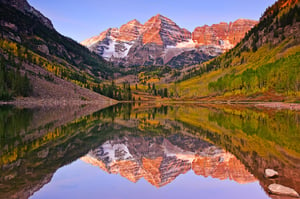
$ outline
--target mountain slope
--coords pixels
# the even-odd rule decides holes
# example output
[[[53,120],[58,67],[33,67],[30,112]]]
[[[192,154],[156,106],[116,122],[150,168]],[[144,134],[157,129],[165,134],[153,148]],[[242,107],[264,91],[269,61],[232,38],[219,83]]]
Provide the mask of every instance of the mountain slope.
[[[42,23],[50,29],[54,29],[52,22],[41,13],[37,10],[34,7],[30,6],[28,2],[24,0],[1,0],[0,2],[11,6],[15,8],[24,13],[28,13],[33,15],[38,18],[41,23]]]
[[[140,24],[137,20],[133,20],[124,25],[120,28],[110,28],[99,35],[81,42],[81,44],[87,46],[90,50],[95,52],[106,59],[115,63],[127,66],[156,65],[168,65],[174,67],[182,67],[182,66],[200,63],[218,55],[227,50],[233,47],[239,42],[246,32],[252,28],[257,22],[252,20],[240,19],[232,23],[222,23],[209,26],[199,27],[192,33],[185,29],[180,27],[170,19],[159,14],[147,21],[144,25]],[[184,59],[185,54],[191,54],[192,59]]]
[[[102,79],[113,75],[114,69],[112,66],[97,55],[92,53],[86,48],[69,38],[60,35],[53,27],[51,21],[44,16],[29,5],[26,0],[19,0],[11,1],[1,0],[0,15],[0,27],[1,34],[0,43],[1,47],[0,52],[2,65],[4,63],[8,70],[19,70],[23,75],[26,73],[29,79],[37,78],[46,84],[37,84],[37,81],[31,81],[33,89],[31,95],[35,97],[66,98],[70,97],[78,99],[89,98],[81,95],[75,94],[77,90],[82,89],[74,84],[73,94],[63,96],[64,91],[69,93],[70,87],[65,87],[61,85],[62,81],[67,85],[71,82],[83,87],[89,88],[90,85],[96,84]],[[51,94],[43,91],[54,87],[58,85],[58,90],[63,94],[56,95],[58,92],[53,91]],[[100,95],[93,93],[92,96],[99,96],[93,99],[99,99]],[[49,83],[54,85],[42,88],[42,85],[48,85]],[[92,92],[87,89],[85,93]],[[13,94],[14,91],[8,91]]]
[[[246,35],[240,43],[233,49],[210,62],[203,64],[197,69],[190,72],[190,74],[200,74],[200,75],[172,86],[174,92],[178,93],[179,96],[187,98],[205,98],[209,96],[215,99],[244,100],[298,100],[300,97],[299,88],[300,90],[300,69],[299,65],[300,61],[300,35],[299,0],[290,1],[286,0],[282,0],[275,3],[272,7],[268,8],[261,18],[259,23],[250,31]]]

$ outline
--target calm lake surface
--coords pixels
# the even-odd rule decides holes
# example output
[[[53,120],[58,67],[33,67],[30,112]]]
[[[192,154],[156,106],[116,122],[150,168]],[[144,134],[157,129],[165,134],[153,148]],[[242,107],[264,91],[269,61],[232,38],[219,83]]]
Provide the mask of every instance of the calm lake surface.
[[[279,110],[259,108],[248,105],[179,105],[135,104],[121,104],[99,110],[91,105],[74,107],[22,109],[9,106],[0,106],[0,198],[47,198],[96,198],[129,199],[138,198],[148,199],[157,198],[201,198],[210,199],[221,198],[240,199],[281,198],[268,194],[267,186],[275,182],[290,187],[300,193],[300,112],[291,110]],[[278,178],[268,179],[263,176],[266,168],[275,169],[279,174]]]

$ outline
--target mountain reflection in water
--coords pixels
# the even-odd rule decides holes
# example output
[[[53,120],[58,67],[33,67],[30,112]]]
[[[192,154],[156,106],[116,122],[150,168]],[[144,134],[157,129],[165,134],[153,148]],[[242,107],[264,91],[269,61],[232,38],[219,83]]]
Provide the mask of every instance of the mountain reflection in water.
[[[239,183],[247,183],[255,181],[255,177],[246,170],[244,165],[231,154],[203,140],[180,134],[176,134],[165,137],[147,137],[125,136],[121,138],[116,137],[115,139],[106,141],[104,144],[89,152],[82,160],[93,165],[98,166],[103,170],[109,173],[119,174],[124,177],[133,182],[137,182],[142,177],[154,186],[161,187],[171,183],[179,174],[184,174],[192,169],[197,175],[201,175],[207,177],[209,176],[223,180],[226,179],[231,179]]]
[[[277,198],[267,193],[267,186],[272,183],[278,183],[300,191],[300,150],[299,146],[300,136],[300,113],[296,111],[284,110],[261,109],[245,106],[225,106],[216,105],[208,107],[204,107],[197,105],[174,105],[170,106],[139,104],[120,104],[115,106],[96,111],[99,107],[86,106],[78,107],[66,107],[58,109],[19,109],[12,107],[0,107],[0,167],[1,171],[0,180],[0,198],[26,198],[46,191],[45,188],[56,182],[51,180],[54,174],[64,166],[64,172],[73,167],[71,163],[79,159],[85,162],[98,167],[110,174],[119,174],[123,177],[133,182],[139,182],[142,178],[157,188],[168,187],[181,174],[187,174],[189,170],[198,175],[223,180],[230,180],[242,184],[247,184],[257,181],[265,191],[266,197]],[[275,179],[267,179],[263,176],[265,168],[271,168],[279,171],[279,177]]]

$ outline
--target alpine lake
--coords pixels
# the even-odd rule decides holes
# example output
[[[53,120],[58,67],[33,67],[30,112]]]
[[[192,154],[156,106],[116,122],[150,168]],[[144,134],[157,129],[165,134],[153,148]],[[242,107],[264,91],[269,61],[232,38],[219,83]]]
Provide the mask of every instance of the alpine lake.
[[[123,199],[197,198],[213,199],[222,198],[238,199],[291,198],[288,196],[281,196],[270,194],[267,187],[271,184],[280,184],[300,192],[300,110],[264,108],[246,104],[235,105],[219,104],[210,105],[202,104],[172,104],[124,103],[98,110],[94,105],[62,107],[19,108],[11,106],[0,106],[0,198],[7,199],[12,198],[16,199],[89,198]],[[265,169],[273,169],[279,173],[272,179],[265,176]]]

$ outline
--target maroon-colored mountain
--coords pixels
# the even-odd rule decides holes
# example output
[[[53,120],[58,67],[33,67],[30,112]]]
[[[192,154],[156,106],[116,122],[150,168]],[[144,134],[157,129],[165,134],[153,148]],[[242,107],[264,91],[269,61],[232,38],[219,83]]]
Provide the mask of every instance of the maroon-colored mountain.
[[[106,38],[111,37],[113,40],[118,41],[133,41],[137,39],[141,32],[142,24],[140,24],[140,22],[136,20],[132,20],[126,24],[122,25],[120,29],[116,28],[110,28],[103,32],[99,35],[86,40],[82,42],[81,43],[81,44],[89,47],[90,46],[98,42],[100,42],[104,40]]]
[[[195,42],[197,46],[207,45],[211,45],[218,46],[223,49],[227,50],[232,48],[244,38],[246,32],[247,32],[253,27],[257,24],[257,21],[245,19],[239,19],[234,22],[227,24],[229,23],[222,22],[218,24],[213,24],[212,26],[208,26],[206,25],[201,27],[197,27],[194,31],[192,37],[193,41]]]
[[[99,54],[107,60],[127,66],[136,65],[163,65],[180,66],[199,63],[218,55],[226,50],[233,48],[257,22],[252,20],[241,19],[229,24],[225,23],[215,24],[211,26],[207,26],[199,27],[192,33],[185,29],[180,27],[170,19],[159,14],[146,21],[145,25],[140,24],[137,20],[133,20],[124,25],[119,28],[110,28],[99,35],[81,42],[81,44],[86,46],[91,50]],[[191,63],[190,58],[184,59],[190,51],[194,57]],[[185,56],[180,56],[183,52]]]
[[[168,18],[158,14],[159,15],[157,15],[153,17],[144,24],[142,32],[142,40],[144,45],[154,43],[158,45],[169,46],[167,45],[174,46],[178,43],[184,42],[188,41],[191,37],[191,33],[185,29],[180,28],[177,24]]]

